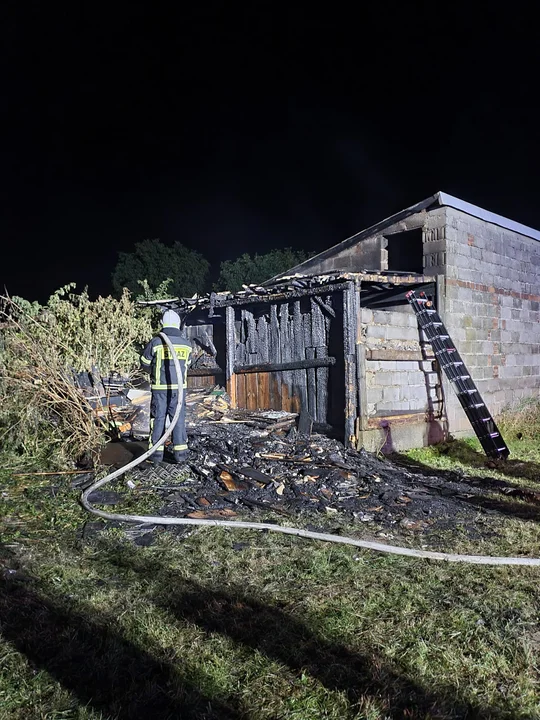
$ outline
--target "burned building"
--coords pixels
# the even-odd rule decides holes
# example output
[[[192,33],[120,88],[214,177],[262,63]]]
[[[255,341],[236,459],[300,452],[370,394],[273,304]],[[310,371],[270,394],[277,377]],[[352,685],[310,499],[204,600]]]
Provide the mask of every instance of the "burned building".
[[[300,412],[322,428],[340,434],[347,444],[382,450],[403,449],[439,441],[450,432],[455,436],[472,431],[453,389],[446,380],[418,328],[416,317],[404,295],[411,289],[420,289],[431,297],[492,415],[522,398],[537,396],[540,383],[538,352],[540,291],[536,274],[540,263],[539,232],[441,192],[355,235],[258,287],[247,287],[240,293],[217,293],[184,309],[188,331],[202,349],[190,372],[190,386],[225,382],[234,406],[250,409],[273,409]]]

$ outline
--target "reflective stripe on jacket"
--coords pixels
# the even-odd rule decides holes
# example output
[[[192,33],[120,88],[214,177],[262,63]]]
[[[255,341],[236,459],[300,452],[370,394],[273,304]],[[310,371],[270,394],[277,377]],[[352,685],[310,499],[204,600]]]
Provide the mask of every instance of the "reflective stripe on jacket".
[[[145,348],[140,359],[142,368],[149,372],[152,390],[161,390],[178,389],[178,383],[174,363],[169,349],[160,337],[154,337]],[[160,330],[170,338],[176,352],[181,368],[184,381],[183,387],[187,387],[187,372],[192,346],[188,338],[182,334],[180,330],[176,328],[167,327]]]

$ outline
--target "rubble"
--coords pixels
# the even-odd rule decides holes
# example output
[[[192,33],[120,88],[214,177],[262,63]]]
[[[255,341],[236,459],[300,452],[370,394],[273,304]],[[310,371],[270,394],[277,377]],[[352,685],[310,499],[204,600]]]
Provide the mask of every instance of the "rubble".
[[[486,497],[486,488],[478,479],[445,473],[426,475],[398,465],[388,459],[363,451],[348,450],[337,440],[315,433],[308,437],[297,433],[298,415],[278,411],[242,411],[226,409],[228,398],[222,389],[190,392],[188,404],[189,459],[184,465],[163,464],[157,467],[145,463],[132,471],[125,480],[137,492],[147,490],[158,494],[162,503],[159,513],[165,516],[226,519],[242,516],[280,515],[293,524],[296,518],[316,515],[330,517],[367,528],[373,532],[422,533],[454,526],[461,522],[472,527]],[[501,487],[496,490],[503,494],[508,491]]]
[[[231,409],[229,399],[222,387],[189,390],[187,398],[188,461],[180,465],[163,463],[156,467],[147,462],[135,468],[121,481],[136,493],[149,492],[158,496],[161,506],[158,514],[170,517],[221,519],[279,515],[292,525],[301,517],[328,517],[335,521],[362,526],[363,530],[386,537],[401,533],[423,534],[460,525],[474,534],[479,513],[504,512],[502,499],[515,494],[522,500],[540,503],[538,493],[494,479],[465,477],[455,472],[441,471],[436,474],[428,469],[408,466],[404,458],[394,460],[363,451],[346,448],[339,441],[318,433],[307,435],[298,432],[299,415],[282,411],[252,411]],[[108,454],[111,462],[121,465],[144,451],[145,443],[109,443]],[[540,510],[524,504],[522,517],[540,517]],[[115,492],[103,501],[117,503]],[[101,502],[98,498],[91,497],[92,502]]]

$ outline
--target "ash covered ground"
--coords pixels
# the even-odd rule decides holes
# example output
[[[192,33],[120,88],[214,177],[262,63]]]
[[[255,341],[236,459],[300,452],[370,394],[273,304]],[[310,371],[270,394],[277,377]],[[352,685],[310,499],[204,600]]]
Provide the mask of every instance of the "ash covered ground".
[[[188,461],[182,465],[166,464],[155,467],[146,462],[131,472],[127,479],[135,491],[155,492],[159,500],[161,515],[198,518],[267,520],[272,514],[277,522],[294,525],[299,522],[317,529],[356,525],[361,535],[389,537],[404,533],[429,535],[435,543],[438,531],[458,529],[473,537],[489,534],[489,527],[498,525],[489,516],[512,516],[534,521],[540,518],[540,494],[496,478],[472,477],[449,471],[438,472],[413,464],[403,456],[387,458],[363,451],[346,450],[341,443],[322,434],[301,435],[296,428],[298,419],[285,413],[244,413],[229,411],[226,421],[203,418],[192,413],[188,426],[190,451]],[[114,505],[122,501],[121,483],[113,491],[98,491],[91,496],[92,502]],[[147,542],[152,528],[130,532],[139,539],[144,535]],[[88,531],[100,530],[104,526],[88,522]]]

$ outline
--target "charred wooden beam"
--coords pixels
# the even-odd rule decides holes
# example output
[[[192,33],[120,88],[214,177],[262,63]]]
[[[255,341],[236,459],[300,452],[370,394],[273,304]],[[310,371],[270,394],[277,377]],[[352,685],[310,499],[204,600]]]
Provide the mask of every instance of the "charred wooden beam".
[[[300,300],[296,300],[293,304],[292,333],[291,339],[294,347],[293,356],[301,359],[306,359],[306,355],[304,342],[303,319]],[[301,369],[296,369],[293,374],[294,391],[300,400],[300,411],[308,414],[307,380],[306,373]]]
[[[354,447],[356,443],[355,436],[355,429],[357,413],[357,389],[356,366],[357,322],[356,291],[354,282],[349,282],[343,293],[343,327],[345,374],[345,445]]]
[[[247,365],[236,365],[233,369],[234,373],[239,374],[265,372],[276,372],[297,370],[333,366],[336,362],[336,357],[325,357],[323,358],[317,358],[277,363],[263,363]]]
[[[226,297],[224,298],[217,297],[213,307],[234,306],[240,306],[253,304],[259,302],[269,303],[282,302],[290,299],[294,300],[302,297],[327,295],[336,292],[343,291],[347,286],[348,282],[344,282],[309,288],[299,288],[261,296],[255,295],[237,298]]]
[[[208,368],[202,367],[200,368],[192,368],[188,369],[187,374],[188,377],[198,377],[220,375],[226,374],[224,370],[218,367],[212,368]]]
[[[231,407],[237,408],[236,385],[236,380],[234,372],[236,349],[235,313],[234,308],[229,305],[226,309],[226,379],[227,391],[231,400]]]
[[[314,299],[317,304],[328,314],[335,319],[336,315],[335,310],[328,304],[326,304],[322,298],[318,296],[315,296]]]
[[[357,372],[358,394],[358,402],[359,430],[361,432],[366,430],[368,422],[368,409],[367,396],[366,373],[366,348],[364,343],[358,343],[356,347]]]

